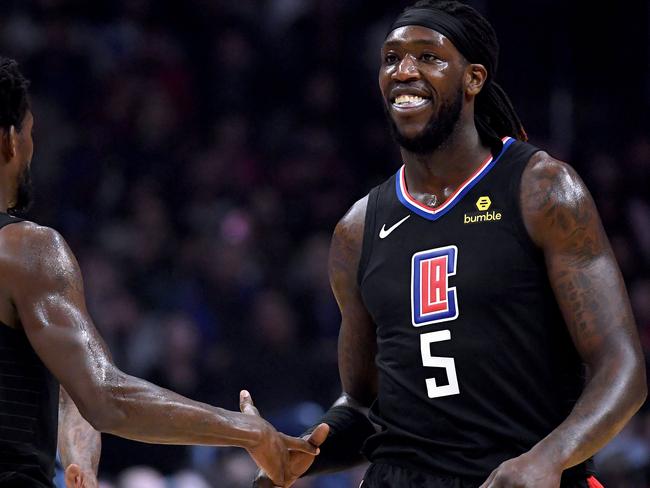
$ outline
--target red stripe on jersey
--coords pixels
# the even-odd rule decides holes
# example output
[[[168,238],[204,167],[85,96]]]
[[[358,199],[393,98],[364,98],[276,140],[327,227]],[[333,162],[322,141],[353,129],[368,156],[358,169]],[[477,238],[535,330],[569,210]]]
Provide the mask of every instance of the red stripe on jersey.
[[[587,480],[589,488],[604,488],[602,484],[593,476],[590,476]]]

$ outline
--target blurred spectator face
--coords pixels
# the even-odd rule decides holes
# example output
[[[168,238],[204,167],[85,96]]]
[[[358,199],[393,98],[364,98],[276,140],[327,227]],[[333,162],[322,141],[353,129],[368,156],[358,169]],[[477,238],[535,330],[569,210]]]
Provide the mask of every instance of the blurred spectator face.
[[[307,240],[301,251],[295,264],[295,279],[305,288],[310,292],[330,294],[329,282],[327,265],[329,256],[330,239],[328,235],[324,234],[314,236]]]
[[[197,473],[189,471],[183,471],[173,476],[172,483],[173,488],[211,488],[207,481]]]
[[[200,340],[197,326],[189,317],[183,314],[178,314],[170,316],[166,321],[165,328],[166,352],[170,363],[174,363],[176,360],[187,359],[193,359],[197,357]]]
[[[280,347],[293,344],[296,339],[296,319],[293,311],[284,296],[275,291],[266,291],[257,296],[253,309],[253,314],[252,323],[253,327],[259,331],[259,341],[273,347],[273,346]]]
[[[162,475],[153,469],[145,467],[135,467],[124,471],[119,478],[118,484],[118,488],[167,488],[166,482]]]
[[[221,470],[225,486],[241,487],[250,486],[251,482],[257,471],[256,467],[247,455],[239,450],[231,450],[224,458],[222,463]]]
[[[141,102],[136,124],[139,142],[148,148],[154,149],[165,144],[168,140],[177,124],[177,115],[174,109],[174,105],[168,94],[159,87],[155,85],[146,90]]]

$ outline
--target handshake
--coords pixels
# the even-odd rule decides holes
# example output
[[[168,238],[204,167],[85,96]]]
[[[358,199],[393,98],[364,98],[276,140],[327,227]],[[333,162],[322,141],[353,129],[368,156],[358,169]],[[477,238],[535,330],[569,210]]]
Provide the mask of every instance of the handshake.
[[[256,417],[260,421],[261,427],[259,440],[254,447],[245,448],[260,469],[253,483],[253,487],[262,488],[283,487],[290,487],[309,468],[320,451],[319,447],[327,438],[329,431],[329,426],[323,423],[319,425],[307,436],[301,439],[285,435],[276,431],[269,423],[262,419],[248,392],[244,390],[240,394],[240,409],[242,413]]]

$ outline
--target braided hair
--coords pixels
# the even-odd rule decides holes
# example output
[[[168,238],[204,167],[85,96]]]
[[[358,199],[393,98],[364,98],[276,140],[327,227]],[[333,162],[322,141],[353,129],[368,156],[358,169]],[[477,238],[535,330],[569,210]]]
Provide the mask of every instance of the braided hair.
[[[498,64],[499,46],[496,34],[492,26],[477,10],[457,0],[419,0],[413,5],[405,9],[399,18],[406,19],[419,10],[428,9],[454,18],[459,27],[462,39],[450,39],[468,62],[483,64],[488,72],[488,77],[480,93],[475,98],[475,122],[482,141],[490,146],[500,146],[500,141],[503,137],[508,136],[521,140],[527,140],[527,135],[519,117],[506,93],[495,81]]]
[[[28,80],[23,76],[19,69],[18,64],[15,60],[8,58],[0,57],[0,128],[8,129],[13,125],[17,131],[21,130],[23,122],[29,108],[28,88],[29,84]]]

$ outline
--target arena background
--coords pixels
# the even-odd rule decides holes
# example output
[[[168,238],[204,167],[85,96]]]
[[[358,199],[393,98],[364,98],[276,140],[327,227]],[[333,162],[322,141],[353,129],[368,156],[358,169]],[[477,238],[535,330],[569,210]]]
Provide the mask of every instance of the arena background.
[[[399,155],[387,132],[376,82],[380,44],[389,21],[407,2],[344,0],[1,0],[0,5],[0,54],[17,58],[32,82],[36,150],[33,163],[37,200],[31,218],[61,231],[79,258],[85,279],[89,308],[121,367],[186,395],[235,410],[240,387],[249,388],[261,411],[279,428],[296,435],[339,395],[335,345],[339,315],[328,285],[326,263],[331,230],[349,206],[399,167]],[[649,5],[639,0],[598,8],[591,2],[486,0],[473,2],[495,25],[503,48],[498,79],[510,95],[534,143],[575,165],[592,190],[625,276],[646,351],[650,346],[650,153]],[[253,468],[242,450],[148,446],[105,436],[100,472],[105,487],[249,487]],[[602,477],[607,487],[647,487],[650,462],[650,417],[643,411],[598,458]],[[300,482],[301,487],[358,487],[361,470],[348,474]]]

